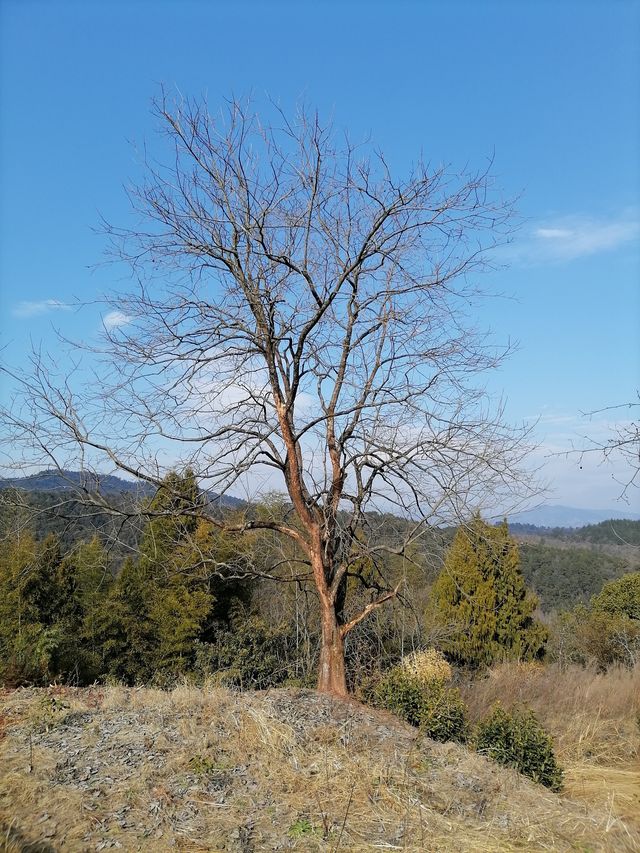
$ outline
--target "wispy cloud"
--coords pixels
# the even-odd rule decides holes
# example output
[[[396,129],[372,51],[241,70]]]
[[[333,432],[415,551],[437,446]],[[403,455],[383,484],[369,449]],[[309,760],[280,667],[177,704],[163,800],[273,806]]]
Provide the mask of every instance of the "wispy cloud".
[[[562,228],[538,228],[535,233],[537,237],[544,239],[558,239],[563,240],[572,239],[573,233],[570,229]]]
[[[510,248],[514,260],[535,264],[542,263],[565,262],[607,251],[612,251],[640,238],[640,215],[628,215],[608,220],[572,216],[539,223],[526,233],[523,238]]]
[[[116,310],[108,313],[102,318],[102,322],[106,330],[112,330],[129,324],[132,322],[132,318],[128,315],[121,311]]]
[[[21,318],[30,318],[43,315],[58,310],[70,310],[71,306],[56,299],[48,299],[37,301],[21,301],[13,308],[12,312],[13,316]]]

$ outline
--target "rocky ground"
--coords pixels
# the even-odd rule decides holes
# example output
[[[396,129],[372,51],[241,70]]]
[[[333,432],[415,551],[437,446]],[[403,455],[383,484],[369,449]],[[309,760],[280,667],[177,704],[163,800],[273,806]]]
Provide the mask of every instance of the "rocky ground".
[[[553,793],[455,744],[435,744],[389,715],[353,703],[334,700],[311,691],[274,691],[252,694],[182,687],[170,692],[117,688],[81,688],[20,689],[0,696],[0,849],[11,851],[187,850],[192,851],[371,851],[375,850],[480,851],[547,850],[640,851],[640,834],[630,823]]]

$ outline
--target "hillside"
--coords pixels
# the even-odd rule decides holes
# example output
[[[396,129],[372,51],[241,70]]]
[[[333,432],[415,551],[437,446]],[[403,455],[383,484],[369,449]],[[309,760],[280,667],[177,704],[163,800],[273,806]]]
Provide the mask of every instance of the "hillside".
[[[151,496],[155,493],[155,487],[143,481],[128,481],[112,475],[97,475],[91,472],[83,472],[68,470],[44,470],[37,473],[23,477],[0,479],[0,488],[14,488],[30,492],[37,491],[51,492],[58,491],[63,491],[67,492],[85,490],[89,492],[98,492],[104,495],[110,495],[133,494],[140,497]]]
[[[579,603],[587,604],[591,597],[599,593],[605,583],[633,570],[640,560],[611,555],[583,546],[555,546],[551,544],[540,544],[532,542],[523,542],[520,546],[521,567],[527,586],[534,590],[539,597],[542,610],[548,613],[554,610],[569,609]]]
[[[640,547],[640,521],[621,518],[615,518],[603,521],[597,524],[589,525],[574,531],[561,531],[558,537],[574,542],[582,542],[597,545],[629,546]]]
[[[152,497],[156,490],[148,483],[128,481],[111,475],[95,476],[74,471],[43,471],[24,478],[0,479],[0,536],[27,528],[39,541],[50,534],[58,535],[63,549],[68,550],[80,541],[87,541],[97,534],[103,542],[109,546],[115,569],[121,559],[137,547],[144,522],[138,513],[139,502]],[[212,492],[206,494],[214,509],[232,510],[246,504],[233,496],[220,496]],[[83,490],[90,492],[99,492],[112,512],[82,499]]]
[[[137,484],[114,477],[102,477],[99,484],[114,514],[75,500],[75,492],[82,482],[79,472],[44,472],[31,477],[0,481],[0,535],[14,535],[19,530],[29,529],[39,541],[51,533],[59,537],[63,552],[71,551],[80,541],[89,541],[97,534],[108,548],[112,574],[117,574],[124,558],[136,551],[146,522],[136,511],[137,503],[149,490],[139,493]],[[509,529],[520,545],[521,565],[526,582],[539,596],[542,609],[547,612],[570,608],[579,603],[586,603],[599,592],[604,583],[631,571],[637,571],[640,564],[640,521],[619,519],[577,528],[541,528],[526,524],[512,524]],[[445,553],[456,530],[432,528],[419,545],[423,569],[420,585],[426,589],[440,571]],[[372,517],[372,528],[379,543],[398,538],[406,522],[390,515]],[[249,514],[256,509],[236,498],[226,497],[217,505],[230,511],[242,505]],[[19,508],[10,493],[19,486]]]
[[[543,527],[532,524],[512,523],[508,526],[511,532],[519,537],[528,538],[534,537],[539,540],[552,540],[556,542],[566,542],[604,546],[610,545],[615,547],[640,546],[640,521],[620,518],[610,518],[604,521],[575,528],[569,527]]]
[[[129,495],[139,499],[153,496],[157,488],[150,483],[140,480],[136,481],[126,480],[113,475],[97,475],[91,472],[81,472],[69,470],[44,470],[35,474],[24,477],[0,479],[0,489],[13,488],[28,492],[65,492],[70,493],[97,492],[106,497]],[[236,507],[245,504],[241,499],[225,495],[221,496],[214,492],[206,492],[209,500],[226,507]]]
[[[265,693],[234,693],[182,687],[169,694],[151,690],[114,688],[19,690],[2,697],[3,729],[0,756],[5,771],[0,782],[0,811],[7,851],[153,850],[230,851],[245,853],[274,850],[366,852],[381,849],[413,851],[634,850],[640,842],[638,831],[612,811],[557,795],[455,744],[436,744],[390,716],[351,702],[340,702],[311,691],[272,690]]]
[[[623,509],[610,510],[594,509],[586,509],[561,505],[545,504],[530,510],[513,514],[509,518],[509,524],[521,524],[526,526],[543,527],[551,529],[558,528],[577,528],[594,525],[613,518],[629,519],[636,520],[640,519],[640,513]]]
[[[89,541],[96,535],[109,546],[116,563],[129,553],[131,548],[137,546],[141,533],[141,523],[136,511],[137,497],[129,492],[113,493],[108,496],[108,505],[114,509],[113,513],[83,504],[65,492],[59,491],[24,490],[16,498],[12,488],[0,493],[0,536],[14,536],[20,531],[29,530],[38,541],[51,534],[57,535],[64,551],[70,551],[79,541]]]

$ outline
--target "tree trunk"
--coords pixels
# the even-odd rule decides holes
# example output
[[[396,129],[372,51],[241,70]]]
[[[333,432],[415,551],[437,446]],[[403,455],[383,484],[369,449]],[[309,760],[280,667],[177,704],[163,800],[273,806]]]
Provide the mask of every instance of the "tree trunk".
[[[328,601],[322,601],[322,642],[321,646],[317,688],[320,692],[329,693],[341,697],[345,697],[349,695],[347,690],[344,649],[344,641],[338,622],[335,605]]]

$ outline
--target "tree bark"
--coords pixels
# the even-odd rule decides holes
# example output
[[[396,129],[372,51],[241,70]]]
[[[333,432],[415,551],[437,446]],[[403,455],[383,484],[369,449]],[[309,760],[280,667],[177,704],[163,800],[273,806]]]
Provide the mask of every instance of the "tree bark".
[[[344,646],[344,640],[338,620],[334,603],[326,599],[322,604],[322,639],[318,675],[317,689],[321,692],[328,693],[341,697],[348,697],[346,677]]]

